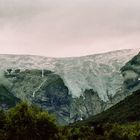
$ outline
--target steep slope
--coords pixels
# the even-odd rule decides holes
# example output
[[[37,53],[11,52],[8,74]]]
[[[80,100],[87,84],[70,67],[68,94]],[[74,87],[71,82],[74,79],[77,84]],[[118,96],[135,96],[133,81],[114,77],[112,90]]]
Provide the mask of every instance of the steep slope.
[[[12,94],[4,85],[0,85],[0,107],[4,109],[7,109],[11,107],[14,107],[16,104],[17,103],[21,100],[19,99]]]
[[[108,123],[124,123],[131,122],[140,121],[140,90],[139,90],[135,92],[131,95],[127,97],[122,101],[121,101],[109,109],[95,116],[91,117],[88,119],[84,121],[78,123],[75,125],[90,125],[90,126],[99,124]]]

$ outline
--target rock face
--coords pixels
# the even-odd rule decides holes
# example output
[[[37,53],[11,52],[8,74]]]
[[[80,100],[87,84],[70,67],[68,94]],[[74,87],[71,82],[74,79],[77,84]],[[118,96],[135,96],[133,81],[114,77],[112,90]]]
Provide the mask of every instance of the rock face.
[[[69,93],[68,89],[65,85],[62,79],[59,75],[57,75],[50,71],[46,70],[43,72],[43,76],[41,70],[33,69],[35,70],[25,70],[21,71],[15,70],[9,73],[9,71],[4,73],[6,74],[4,75],[8,80],[10,84],[11,82],[11,87],[9,87],[10,91],[17,97],[21,99],[30,102],[28,103],[33,103],[38,105],[45,109],[46,109],[51,113],[55,114],[57,117],[59,123],[66,124],[68,121],[69,123],[70,113],[70,105],[72,100],[72,96]]]
[[[105,110],[105,102],[101,100],[97,93],[95,92],[91,89],[90,90],[86,90],[83,95],[79,96],[81,97],[74,98],[72,103],[71,105],[71,109],[70,113],[71,112],[70,116],[71,122],[79,120],[82,120],[91,116],[99,113]]]
[[[121,70],[124,78],[124,85],[127,91],[132,92],[138,90],[140,87],[140,53],[134,57],[128,62],[126,64]]]
[[[138,54],[138,50],[121,50],[123,51],[118,51],[95,55],[82,57],[72,58],[58,58],[60,59],[53,58],[49,58],[36,56],[32,56],[0,55],[0,67],[2,72],[5,71],[4,78],[0,75],[1,81],[6,81],[8,89],[18,98],[32,102],[38,104],[51,112],[56,114],[59,122],[63,124],[83,119],[101,112],[120,101],[127,96],[124,92],[125,87],[124,84],[124,79],[120,70],[125,64],[137,54]]]

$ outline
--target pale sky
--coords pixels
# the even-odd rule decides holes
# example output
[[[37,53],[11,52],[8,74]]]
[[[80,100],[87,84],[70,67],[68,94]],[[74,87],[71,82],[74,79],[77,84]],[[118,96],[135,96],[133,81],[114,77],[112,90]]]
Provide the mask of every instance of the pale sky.
[[[63,57],[78,56],[98,53],[110,51],[131,48],[140,48],[140,0],[0,0],[0,54],[30,54],[57,57]]]

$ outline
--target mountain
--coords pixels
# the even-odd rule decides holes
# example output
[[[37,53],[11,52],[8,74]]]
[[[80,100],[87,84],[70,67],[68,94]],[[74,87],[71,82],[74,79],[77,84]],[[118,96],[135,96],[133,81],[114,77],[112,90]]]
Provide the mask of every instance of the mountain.
[[[75,125],[86,125],[90,126],[99,124],[114,123],[128,123],[133,122],[140,121],[140,90],[138,90],[136,91],[131,95],[130,95],[123,100],[118,103],[112,107],[105,111],[99,114],[89,118],[87,120],[83,121],[80,122]]]
[[[1,81],[13,95],[22,100],[26,100],[30,102],[35,103],[50,111],[51,112],[56,114],[60,123],[67,123],[86,118],[101,112],[112,106],[129,95],[124,92],[125,87],[124,84],[124,78],[120,70],[123,66],[137,54],[138,54],[139,50],[120,50],[122,51],[109,52],[109,53],[94,55],[87,56],[74,58],[50,58],[38,56],[20,55],[0,55],[0,77]]]
[[[108,100],[107,93],[113,95],[117,92],[113,89],[118,89],[119,86],[117,82],[121,80],[122,76],[120,76],[120,68],[125,65],[126,61],[127,62],[138,53],[138,50],[120,50],[122,51],[109,52],[109,53],[93,55],[83,57],[71,58],[50,58],[37,56],[21,55],[0,55],[0,67],[3,71],[9,68],[16,69],[44,69],[52,71],[61,76],[69,89],[73,96],[80,96],[83,92],[84,90],[89,89],[93,89],[98,92],[99,95],[101,99],[105,101]]]

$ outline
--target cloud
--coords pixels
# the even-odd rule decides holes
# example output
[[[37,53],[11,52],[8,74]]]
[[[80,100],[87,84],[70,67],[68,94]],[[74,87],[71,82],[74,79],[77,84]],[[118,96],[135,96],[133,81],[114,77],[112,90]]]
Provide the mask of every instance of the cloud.
[[[0,3],[0,53],[8,53],[37,54],[41,55],[61,57],[66,56],[76,56],[89,54],[101,52],[118,49],[135,48],[140,47],[139,39],[140,33],[140,15],[139,17],[140,9],[140,2],[137,0],[120,0],[116,1],[110,0],[70,0],[38,0],[1,0]]]

